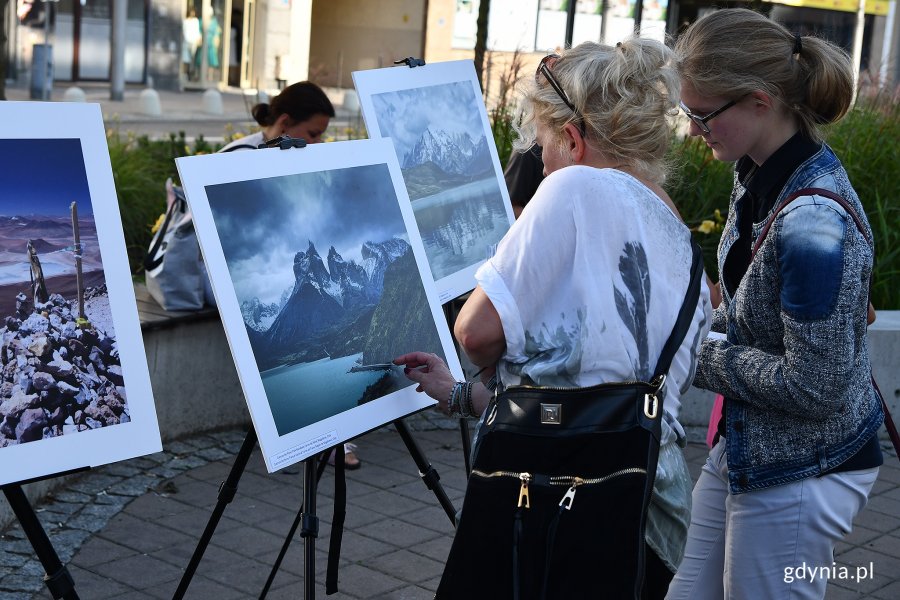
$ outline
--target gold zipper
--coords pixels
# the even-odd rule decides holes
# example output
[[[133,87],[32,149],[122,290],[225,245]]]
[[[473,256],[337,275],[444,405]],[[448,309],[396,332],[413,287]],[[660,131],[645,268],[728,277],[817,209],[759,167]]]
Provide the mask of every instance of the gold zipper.
[[[558,505],[570,511],[576,491],[579,486],[600,484],[615,478],[631,474],[646,474],[647,470],[637,467],[626,468],[597,478],[583,478],[576,476],[550,476],[548,482],[550,486],[567,486],[568,490]],[[472,475],[484,478],[493,478],[502,477],[518,479],[521,483],[518,500],[517,507],[530,508],[529,487],[533,475],[527,472],[498,471],[488,472],[472,469]]]

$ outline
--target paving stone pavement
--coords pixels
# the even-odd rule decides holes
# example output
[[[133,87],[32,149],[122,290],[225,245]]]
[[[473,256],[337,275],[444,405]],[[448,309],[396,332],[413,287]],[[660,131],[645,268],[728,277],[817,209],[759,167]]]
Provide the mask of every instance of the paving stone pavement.
[[[226,478],[246,432],[238,429],[195,436],[166,445],[161,453],[98,468],[79,477],[35,508],[63,562],[68,564],[81,600],[128,599],[171,599],[216,502],[218,486]],[[452,540],[453,526],[432,492],[420,481],[414,461],[392,425],[367,434],[359,440],[363,469],[347,472],[348,502],[339,572],[339,592],[332,598],[432,599]],[[226,509],[185,598],[227,600],[258,597],[302,503],[302,469],[299,465],[268,475],[259,451],[255,451],[240,481],[236,497]],[[836,549],[836,575],[844,565],[855,578],[857,567],[873,566],[873,575],[861,581],[831,578],[828,599],[867,598],[894,600],[900,597],[900,462],[890,453],[866,508],[856,521],[854,531]],[[422,412],[407,421],[417,443],[438,472],[444,489],[456,507],[461,506],[466,482],[460,432],[454,422]],[[27,600],[52,598],[41,581],[43,571],[17,524],[0,536],[0,599]],[[316,544],[316,596],[323,599],[328,540],[331,525],[334,478],[329,468],[320,482],[316,505],[321,527]],[[272,599],[303,598],[303,539],[296,535],[266,597]],[[693,442],[685,449],[692,475],[695,479],[706,457],[706,446]]]

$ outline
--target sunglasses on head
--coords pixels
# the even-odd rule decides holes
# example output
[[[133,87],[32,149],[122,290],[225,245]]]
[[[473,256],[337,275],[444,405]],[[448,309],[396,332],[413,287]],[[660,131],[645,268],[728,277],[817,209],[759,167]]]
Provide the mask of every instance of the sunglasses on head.
[[[541,75],[564,103],[573,113],[578,120],[578,128],[583,138],[586,134],[583,116],[576,108],[562,88],[559,82],[552,73],[551,68],[561,57],[557,54],[549,54],[542,59],[539,64],[535,73],[535,80],[536,84],[541,85]]]

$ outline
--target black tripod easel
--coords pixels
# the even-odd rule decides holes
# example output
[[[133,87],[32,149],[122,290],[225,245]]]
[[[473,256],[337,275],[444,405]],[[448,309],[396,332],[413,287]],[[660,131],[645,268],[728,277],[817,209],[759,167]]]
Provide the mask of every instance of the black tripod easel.
[[[319,521],[315,509],[318,482],[326,464],[330,449],[321,455],[315,455],[304,460],[304,494],[303,503],[290,529],[259,598],[265,598],[298,527],[304,542],[304,599],[311,600],[315,598],[315,540],[318,536]],[[258,440],[255,430],[252,425],[248,431],[227,477],[220,486],[216,504],[205,529],[186,568],[172,600],[179,600],[184,597],[204,553],[227,506],[235,497],[240,479]],[[408,449],[419,471],[420,476],[428,489],[432,490],[451,522],[455,525],[456,512],[451,501],[439,483],[439,474],[429,462],[401,418],[392,422]],[[343,514],[338,514],[337,507],[331,535],[340,535],[343,523]],[[334,447],[337,468],[343,471],[343,452],[341,443]],[[329,580],[336,579],[336,573],[329,573]],[[343,485],[343,477],[336,482],[336,486]]]
[[[54,599],[79,600],[72,577],[61,561],[22,488],[22,485],[52,478],[68,475],[87,470],[89,467],[82,468],[15,483],[10,483],[2,486],[2,490],[33,549],[39,560],[45,572],[43,580]]]
[[[315,508],[318,482],[324,471],[328,453],[324,453],[317,465],[317,455],[304,459],[304,496],[303,501],[259,598],[265,598],[298,527],[304,542],[304,599],[311,600],[315,598],[315,540],[318,536],[319,523]],[[173,600],[181,600],[185,594],[226,507],[235,497],[240,479],[259,439],[252,425],[248,431],[227,477],[220,486],[216,504],[205,529],[176,589]],[[337,570],[336,552],[339,553],[343,524],[346,493],[344,475],[344,452],[341,443],[334,447],[336,472],[336,502],[326,585],[328,593],[336,592]],[[456,523],[456,511],[439,482],[440,477],[411,435],[402,418],[392,421],[415,462],[421,477],[428,488],[433,491],[452,524]],[[258,148],[303,148],[307,145],[305,140],[284,135],[262,143]],[[409,61],[420,61],[410,67],[425,63],[419,59],[405,59]]]

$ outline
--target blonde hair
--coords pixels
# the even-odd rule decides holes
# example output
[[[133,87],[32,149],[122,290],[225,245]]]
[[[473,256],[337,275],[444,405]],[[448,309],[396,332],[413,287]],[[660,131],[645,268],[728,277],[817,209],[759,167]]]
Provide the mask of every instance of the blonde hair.
[[[683,80],[703,96],[722,96],[736,99],[755,91],[762,91],[781,102],[797,119],[802,132],[813,140],[822,141],[819,125],[837,122],[848,112],[853,96],[853,73],[850,59],[846,52],[828,41],[812,36],[796,36],[782,25],[748,9],[724,9],[708,14],[691,25],[678,39],[675,46],[678,68]]]
[[[662,42],[634,36],[614,46],[586,42],[564,52],[550,70],[578,111],[576,116],[550,85],[542,81],[541,86],[531,79],[524,87],[522,122],[516,127],[519,137],[514,146],[519,150],[528,148],[535,142],[537,123],[541,122],[554,132],[555,142],[563,145],[563,127],[568,123],[585,126],[586,141],[615,162],[661,184],[666,176],[665,157],[670,138],[670,128],[666,117],[674,111],[679,95],[679,76],[671,64],[672,52]]]

